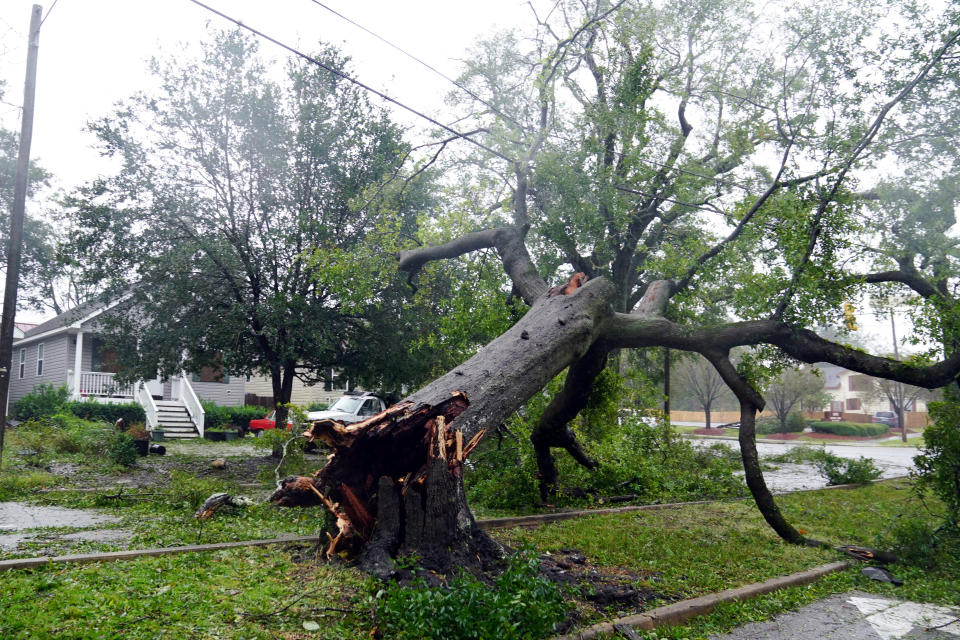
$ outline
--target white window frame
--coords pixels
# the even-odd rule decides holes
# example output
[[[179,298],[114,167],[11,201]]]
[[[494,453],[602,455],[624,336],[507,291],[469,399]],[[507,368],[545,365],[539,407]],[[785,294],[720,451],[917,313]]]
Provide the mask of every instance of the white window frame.
[[[23,379],[25,376],[26,349],[27,348],[21,348],[19,355],[19,379]]]
[[[39,343],[37,346],[37,364],[36,373],[37,377],[42,376],[43,371],[44,349],[44,343]]]

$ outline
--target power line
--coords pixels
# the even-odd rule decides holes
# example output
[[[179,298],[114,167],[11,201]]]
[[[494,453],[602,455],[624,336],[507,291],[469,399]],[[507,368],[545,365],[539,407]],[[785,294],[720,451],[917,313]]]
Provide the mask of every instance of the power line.
[[[45,21],[57,4],[58,0],[54,0],[52,4],[46,13],[41,20],[40,25],[42,26]]]
[[[317,65],[329,72],[421,118],[461,139],[465,140],[502,159],[512,163],[514,160],[421,112],[353,78],[341,71],[333,68],[317,59],[258,30],[240,21],[205,4],[199,0],[189,0],[189,1],[226,20],[282,48],[307,61]]]
[[[342,19],[350,24],[372,36],[428,69],[449,82],[488,108],[493,112],[522,129],[528,129],[526,127],[485,100],[470,89],[455,79],[451,78],[428,63],[408,52],[399,46],[387,40],[381,36],[346,16],[333,9],[319,0],[310,0],[310,1]]]

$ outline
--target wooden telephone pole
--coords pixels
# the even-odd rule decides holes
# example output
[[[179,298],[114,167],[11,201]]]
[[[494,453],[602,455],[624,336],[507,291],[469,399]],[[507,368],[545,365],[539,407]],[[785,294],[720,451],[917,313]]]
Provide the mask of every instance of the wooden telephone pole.
[[[35,99],[36,77],[42,9],[40,5],[33,5],[28,40],[28,53],[22,113],[20,142],[13,205],[11,213],[7,268],[2,314],[0,321],[0,462],[2,462],[3,446],[7,420],[7,408],[12,362],[12,347],[22,247],[22,238],[28,180],[29,160],[32,135]]]

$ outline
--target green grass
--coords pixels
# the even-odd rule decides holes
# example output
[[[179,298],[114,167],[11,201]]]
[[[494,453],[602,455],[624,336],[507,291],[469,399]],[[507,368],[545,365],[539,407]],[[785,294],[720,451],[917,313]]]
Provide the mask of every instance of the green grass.
[[[22,638],[257,638],[302,637],[304,621],[317,621],[324,629],[323,638],[355,638],[370,633],[366,612],[352,602],[362,583],[363,576],[351,569],[307,561],[297,563],[289,553],[273,548],[246,548],[237,550],[158,557],[113,564],[74,565],[4,573],[0,601],[0,637],[11,640]],[[267,615],[305,595],[283,612]],[[330,609],[357,609],[355,614]]]
[[[273,546],[197,554],[181,554],[114,564],[70,565],[3,573],[0,594],[0,636],[4,638],[184,638],[207,637],[232,638],[364,638],[372,632],[365,597],[364,577],[352,569],[316,561],[312,547]],[[783,544],[765,524],[751,501],[743,500],[665,510],[594,516],[534,528],[497,531],[494,536],[512,546],[530,542],[541,552],[573,547],[582,550],[590,562],[604,569],[625,570],[644,577],[636,586],[654,589],[671,599],[694,597],[798,571],[841,558],[836,552]],[[262,503],[265,492],[241,488],[211,477],[174,476],[155,489],[129,490],[138,500],[115,500],[96,494],[67,490],[37,491],[71,481],[15,461],[0,472],[0,494],[39,504],[99,508],[121,519],[115,526],[131,531],[134,537],[125,544],[90,543],[68,549],[70,553],[267,538],[281,534],[316,535],[326,522],[319,509],[278,509]],[[647,637],[701,638],[802,605],[829,594],[855,588],[894,597],[946,604],[960,602],[959,560],[931,570],[895,566],[892,571],[907,583],[900,589],[862,578],[856,569],[822,579],[815,584],[723,606],[686,626],[659,631]],[[876,535],[887,533],[900,514],[930,519],[905,480],[880,483],[852,490],[807,492],[776,498],[787,519],[810,536],[834,544],[876,545]],[[217,490],[248,494],[259,502],[251,507],[221,509],[201,528],[192,516],[198,500]],[[172,459],[209,461],[206,444],[198,443]],[[32,555],[50,542],[39,542],[16,555]],[[602,620],[594,613],[580,621],[585,626]],[[302,623],[318,622],[321,631],[309,632]],[[95,467],[99,473],[121,471]],[[258,618],[288,605],[284,611]]]

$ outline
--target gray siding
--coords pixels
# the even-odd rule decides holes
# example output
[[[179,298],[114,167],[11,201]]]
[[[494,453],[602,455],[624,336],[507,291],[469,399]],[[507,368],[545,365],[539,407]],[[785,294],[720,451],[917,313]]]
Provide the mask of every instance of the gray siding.
[[[60,334],[38,342],[27,343],[24,347],[14,345],[9,393],[9,401],[11,405],[28,393],[35,387],[42,384],[51,384],[56,387],[67,384],[67,369],[73,367],[70,358],[72,351],[70,343],[73,337],[65,334]],[[44,344],[44,358],[42,375],[37,376],[38,344]],[[24,369],[24,377],[20,380],[19,373],[19,360],[21,347],[26,349],[26,359]]]
[[[240,376],[231,376],[228,383],[202,382],[198,382],[190,380],[191,385],[199,398],[205,400],[213,402],[218,405],[223,406],[242,406],[244,402],[244,393],[245,384],[244,377]]]

